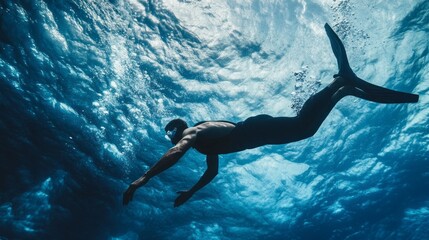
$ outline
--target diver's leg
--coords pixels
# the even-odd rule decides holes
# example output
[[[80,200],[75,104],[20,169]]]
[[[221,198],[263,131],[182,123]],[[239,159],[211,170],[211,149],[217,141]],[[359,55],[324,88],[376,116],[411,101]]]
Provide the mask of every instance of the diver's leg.
[[[309,98],[304,104],[296,117],[264,117],[260,116],[246,120],[243,124],[250,129],[251,134],[242,139],[248,143],[246,143],[246,148],[251,148],[268,144],[284,144],[301,140],[312,136],[316,131],[339,99],[334,99],[333,96],[343,85],[339,79],[335,79],[331,84]]]
[[[313,136],[317,131],[330,112],[339,100],[346,96],[352,94],[345,90],[342,78],[336,78],[332,83],[308,99],[304,104],[302,108],[298,114],[296,118],[298,126],[296,127],[300,129],[298,138],[301,139],[307,138]]]
[[[381,93],[381,91],[364,91],[361,89],[354,86],[350,85],[348,80],[342,77],[336,77],[334,81],[328,86],[308,99],[303,106],[296,119],[297,128],[301,129],[296,134],[298,139],[302,139],[310,137],[314,135],[335,105],[339,101],[346,96],[354,96],[363,99],[379,103],[395,103],[414,102],[418,100],[418,95],[398,92],[390,90],[388,93]]]

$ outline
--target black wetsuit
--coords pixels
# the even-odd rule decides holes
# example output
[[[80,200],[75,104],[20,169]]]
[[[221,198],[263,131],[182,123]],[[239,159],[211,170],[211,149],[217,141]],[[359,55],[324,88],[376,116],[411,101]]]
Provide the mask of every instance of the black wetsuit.
[[[331,96],[337,91],[327,87],[311,97],[306,101],[298,115],[295,117],[274,117],[267,115],[259,115],[249,118],[244,121],[234,124],[236,127],[227,135],[221,138],[209,139],[197,139],[194,148],[204,154],[220,154],[236,152],[269,144],[284,144],[301,140],[313,136],[336,103]],[[200,122],[194,126],[198,125],[204,122]]]

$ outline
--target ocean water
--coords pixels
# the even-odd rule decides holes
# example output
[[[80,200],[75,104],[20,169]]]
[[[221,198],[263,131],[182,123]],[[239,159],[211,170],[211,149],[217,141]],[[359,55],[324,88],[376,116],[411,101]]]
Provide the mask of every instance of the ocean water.
[[[333,239],[429,239],[429,66],[429,2],[425,0],[394,1],[306,0],[289,1],[183,0],[148,1],[138,0],[1,0],[0,6],[0,239]],[[129,184],[154,164],[171,145],[164,137],[163,126],[173,118],[181,117],[190,122],[221,119],[237,121],[262,113],[278,116],[293,116],[311,94],[329,84],[338,68],[323,27],[325,22],[329,23],[343,40],[352,66],[358,76],[378,85],[419,94],[421,99],[417,104],[381,105],[347,96],[336,106],[314,137],[286,145],[268,146],[220,157],[219,175],[180,208],[172,207],[177,191],[190,188],[205,171],[205,157],[191,149],[175,166],[154,178],[137,192],[129,206],[122,206],[122,194]]]

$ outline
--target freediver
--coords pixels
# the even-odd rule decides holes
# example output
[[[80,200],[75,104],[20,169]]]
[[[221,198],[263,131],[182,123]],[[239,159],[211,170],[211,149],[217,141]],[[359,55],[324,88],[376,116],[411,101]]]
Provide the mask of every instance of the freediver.
[[[175,200],[174,207],[178,207],[191,198],[193,194],[210,182],[218,174],[218,155],[237,152],[271,144],[284,144],[305,139],[314,135],[337,102],[346,96],[353,96],[370,101],[380,103],[415,103],[420,99],[418,95],[391,90],[371,84],[357,77],[350,68],[347,58],[345,49],[340,39],[328,24],[325,24],[325,29],[330,41],[331,46],[338,63],[339,73],[334,75],[334,80],[325,88],[308,99],[296,117],[272,117],[268,115],[258,115],[237,123],[226,121],[207,121],[198,123],[192,127],[188,127],[187,123],[183,120],[179,119],[172,120],[166,125],[165,130],[174,147],[168,150],[154,166],[149,169],[146,173],[131,184],[123,195],[123,205],[127,204],[132,200],[134,192],[140,187],[144,185],[153,177],[172,166],[192,147],[206,156],[207,169],[199,180],[191,189],[178,192],[179,196]]]

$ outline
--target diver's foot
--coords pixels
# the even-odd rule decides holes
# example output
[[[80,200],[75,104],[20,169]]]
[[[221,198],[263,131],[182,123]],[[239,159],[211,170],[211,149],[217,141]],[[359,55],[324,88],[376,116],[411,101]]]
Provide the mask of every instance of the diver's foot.
[[[343,98],[343,97],[347,96],[360,94],[362,93],[361,90],[358,89],[352,86],[347,86],[347,85],[339,88],[332,96],[332,100],[336,102],[337,102]]]
[[[338,74],[336,74],[334,75],[334,79],[333,81],[329,86],[336,91],[337,91],[341,88],[345,86],[349,86],[352,84],[349,84],[347,80],[343,77]]]
[[[358,83],[356,78],[351,76],[345,76],[338,74],[334,74],[333,76],[336,82],[337,80],[340,85],[341,83],[341,86],[350,86],[357,87]]]

